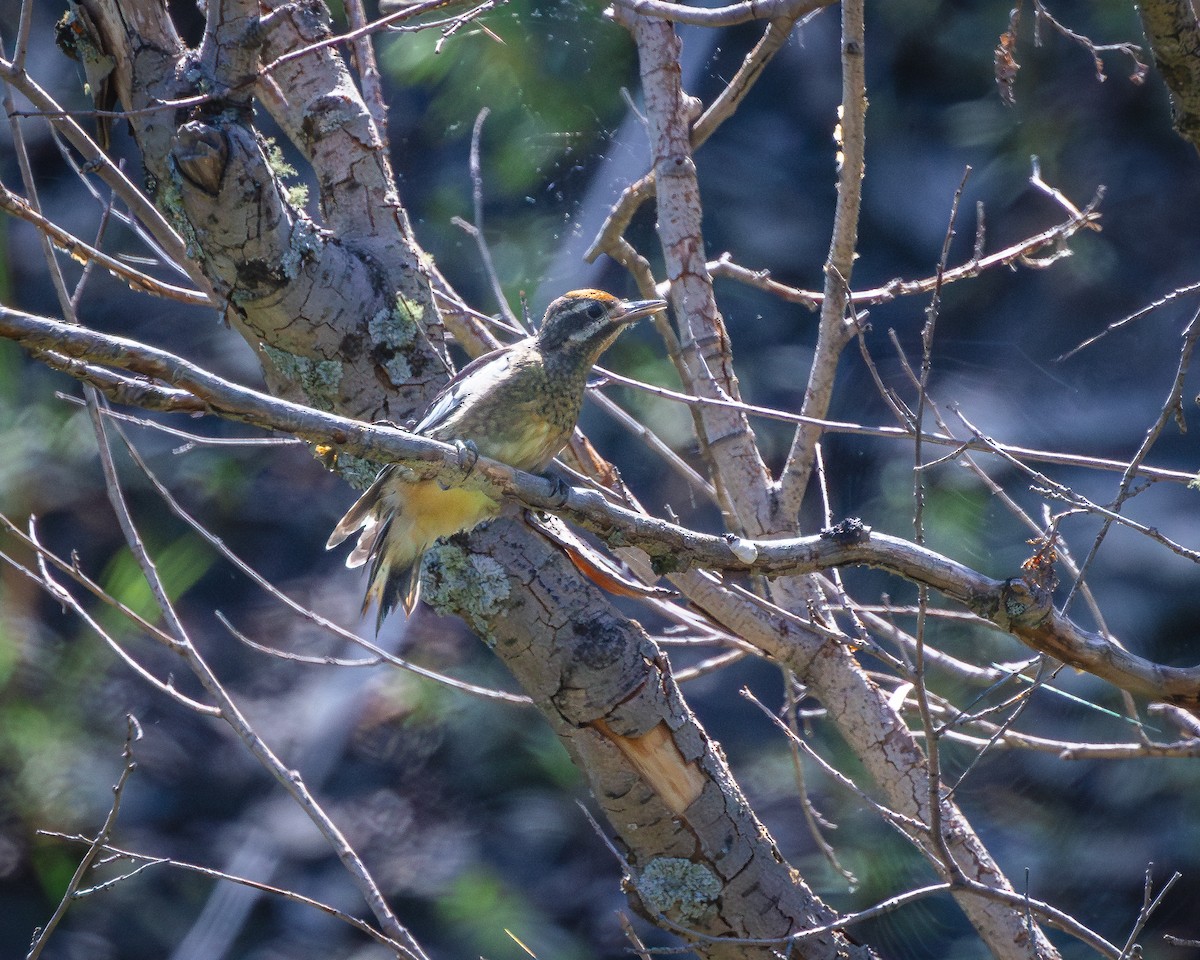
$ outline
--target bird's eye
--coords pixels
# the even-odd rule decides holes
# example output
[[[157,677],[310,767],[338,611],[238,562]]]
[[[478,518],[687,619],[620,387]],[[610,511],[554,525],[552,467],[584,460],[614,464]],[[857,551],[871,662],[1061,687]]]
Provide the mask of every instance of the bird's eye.
[[[603,316],[605,312],[603,306],[597,302],[592,302],[587,308],[586,313],[590,319],[597,320]]]

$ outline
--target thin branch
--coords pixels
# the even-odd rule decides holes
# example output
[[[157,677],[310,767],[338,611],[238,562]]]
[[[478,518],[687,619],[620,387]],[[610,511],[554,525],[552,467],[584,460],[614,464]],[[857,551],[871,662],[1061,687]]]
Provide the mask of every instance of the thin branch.
[[[397,11],[364,24],[343,34],[330,36],[320,41],[288,51],[260,68],[260,76],[268,76],[280,67],[311,54],[322,50],[356,41],[371,34],[383,31],[395,24],[409,20],[429,12],[457,5],[464,0],[423,0],[423,2],[404,4]]]
[[[89,165],[148,230],[170,259],[183,267],[197,289],[208,292],[212,290],[210,283],[188,255],[186,244],[157,208],[71,117],[64,115],[58,103],[26,74],[8,61],[0,57],[0,79],[17,89],[42,112],[60,114],[49,118],[55,127],[82,156]]]
[[[452,221],[474,238],[496,302],[505,320],[514,328],[525,334],[524,326],[508,304],[484,232],[484,185],[480,152],[482,128],[490,112],[486,106],[478,112],[472,131],[469,159],[469,169],[472,186],[474,221],[472,225],[455,216]]]
[[[139,723],[132,714],[126,714],[127,732],[122,752],[123,766],[116,783],[112,788],[113,802],[100,830],[92,840],[79,839],[88,843],[88,848],[73,874],[56,909],[48,922],[37,934],[26,956],[26,960],[38,960],[51,936],[65,915],[72,901],[79,895],[84,877],[106,845],[116,824],[126,785],[136,766],[132,751],[132,744],[141,739],[142,733]]]
[[[1033,490],[1043,496],[1068,503],[1073,509],[1059,516],[1065,517],[1073,513],[1086,513],[1100,516],[1109,524],[1116,524],[1134,531],[1153,540],[1178,555],[1195,563],[1200,563],[1200,551],[1187,547],[1168,537],[1155,528],[1125,517],[1114,509],[1097,504],[1070,488],[1051,479],[997,449],[995,453],[1033,481]],[[977,440],[988,442],[980,430],[959,411],[955,411],[956,416],[971,430]],[[1078,578],[1082,571],[1077,569],[1074,575]]]
[[[1047,903],[982,883],[965,876],[960,872],[952,882],[939,884],[922,890],[929,892],[967,892],[1020,909],[1029,909],[1041,920],[1070,934],[1112,960],[1119,960],[1120,951],[1111,943],[1070,916]],[[887,821],[899,827],[904,835],[912,837],[926,833],[927,826],[882,806],[841,773],[833,768],[800,738],[796,744],[828,774],[870,806]],[[790,738],[792,732],[744,687],[741,694],[760,708],[775,725]],[[791,937],[771,942],[783,942],[815,934],[819,928],[813,928]],[[842,919],[861,916],[854,914]],[[918,850],[924,849],[920,844],[916,844]]]
[[[1077,346],[1055,358],[1055,362],[1063,362],[1092,345],[1109,334],[1148,315],[1154,311],[1184,296],[1200,292],[1200,282],[1177,288],[1128,315],[1107,325],[1104,329],[1079,343]]]
[[[1125,502],[1132,494],[1131,488],[1136,476],[1137,465],[1144,460],[1168,423],[1173,419],[1182,422],[1182,403],[1183,385],[1197,341],[1200,337],[1200,311],[1196,311],[1183,333],[1179,359],[1175,376],[1166,400],[1135,454],[1130,460],[1122,478],[1117,495],[1112,504],[1113,513],[1120,512]],[[1080,567],[1080,571],[1062,604],[1064,613],[1068,610],[1082,580],[1097,554],[1113,523],[1112,519],[1106,518],[1087,555]]]
[[[907,816],[880,803],[848,777],[823,758],[802,738],[798,736],[770,710],[747,688],[743,687],[739,692],[744,698],[759,708],[796,748],[803,752],[829,777],[875,811],[884,821],[896,827],[906,836],[920,836],[927,834],[928,826],[918,820]]]
[[[787,726],[792,735],[789,741],[789,749],[796,786],[796,792],[810,837],[830,866],[852,887],[858,886],[858,878],[842,864],[833,846],[825,837],[825,830],[836,830],[838,825],[828,822],[816,809],[807,786],[803,760],[798,743],[801,739],[796,711],[798,705],[795,693],[796,679],[790,670],[782,668],[785,693],[784,708]]]
[[[1003,749],[1022,749],[1052,754],[1061,760],[1132,760],[1152,758],[1193,759],[1200,757],[1200,738],[1166,743],[1085,743],[1051,739],[1011,730],[1002,731],[998,739],[990,736],[997,729],[994,725],[978,723],[983,732],[989,734],[987,738],[973,736],[959,731],[946,731],[945,737],[976,747],[988,745]]]
[[[153,593],[175,641],[174,649],[183,659],[220,708],[222,718],[229,724],[251,753],[294,799],[329,843],[385,931],[402,945],[405,953],[414,960],[427,960],[420,946],[394,915],[370,874],[336,825],[311,794],[298,772],[288,768],[257,733],[192,643],[170,600],[132,519],[119,484],[107,439],[105,422],[94,403],[90,409],[97,438],[109,499],[126,538]]]
[[[916,642],[913,677],[919,714],[926,741],[928,808],[929,828],[943,876],[950,880],[958,879],[963,873],[950,851],[942,819],[942,779],[940,755],[940,728],[935,725],[931,712],[925,671],[926,619],[929,598],[927,585],[921,584],[918,591],[918,604],[915,637]],[[932,349],[941,300],[942,283],[956,226],[958,208],[971,170],[967,166],[954,197],[936,273],[936,281],[922,331],[922,358],[914,425],[913,522],[915,543],[924,545],[925,479],[921,469],[922,459],[921,437],[932,365]]]
[[[98,850],[106,856],[142,862],[143,866],[138,870],[161,865],[198,874],[216,880],[230,882],[262,892],[272,894],[301,905],[315,908],[353,927],[383,946],[394,951],[403,952],[402,946],[363,921],[335,907],[293,891],[200,865],[167,857],[156,857],[104,843]],[[38,835],[70,842],[89,843],[88,838],[54,831],[38,830]]]
[[[746,57],[726,86],[694,124],[691,131],[692,148],[697,151],[723,122],[733,115],[762,74],[769,62],[784,46],[798,22],[806,22],[825,8],[821,7],[801,17],[782,17],[771,20],[758,42]],[[625,189],[605,220],[597,236],[584,254],[585,261],[592,262],[602,253],[606,253],[626,266],[621,250],[628,247],[624,234],[638,209],[656,194],[656,174],[653,169]]]
[[[793,19],[830,4],[833,0],[747,0],[721,7],[710,8],[690,7],[664,0],[613,0],[614,4],[636,14],[674,22],[707,27],[719,27],[730,26],[757,19]]]
[[[265,592],[310,622],[338,637],[365,649],[373,655],[373,662],[384,662],[424,678],[473,695],[523,705],[530,703],[529,697],[495,690],[466,682],[410,662],[343,628],[292,599],[242,559],[185,509],[149,467],[136,448],[122,432],[117,431],[132,459],[171,511],[189,526],[227,561]],[[264,650],[270,649],[255,644],[234,628],[219,611],[217,617],[233,635],[243,642]],[[280,650],[271,652],[281,656]]]
[[[1023,266],[1038,270],[1046,265],[1045,259],[1035,259],[1036,255],[1051,245],[1061,248],[1061,243],[1083,229],[1098,230],[1100,215],[1096,210],[1105,193],[1101,186],[1091,203],[1067,220],[993,254],[981,256],[977,250],[969,261],[946,270],[942,276],[941,285],[978,277],[988,270],[1003,266]],[[713,276],[732,279],[772,294],[787,302],[796,303],[814,309],[822,305],[825,293],[792,287],[771,279],[769,271],[756,271],[735,264],[727,253],[707,265]],[[883,286],[852,292],[849,300],[856,307],[889,303],[900,297],[929,294],[938,282],[937,276],[914,280],[893,279]],[[1191,292],[1189,287],[1182,292]]]
[[[738,409],[750,415],[786,423],[814,425],[824,432],[912,440],[914,435],[911,427],[874,426],[812,417],[735,400],[694,396],[621,375],[604,368],[597,368],[604,378],[598,386],[605,387],[609,382],[628,387],[674,402],[695,406],[725,406]],[[940,434],[926,433],[922,438],[925,443],[951,447],[958,451],[994,452],[999,449],[1018,459],[1110,472],[1124,472],[1130,466],[1124,461],[1022,447],[1003,443],[987,436],[980,440],[962,439],[946,431]],[[1137,475],[1151,480],[1190,484],[1195,480],[1195,473],[1138,464]]]
[[[1046,22],[1062,36],[1087,50],[1092,56],[1096,78],[1100,82],[1107,80],[1101,53],[1114,52],[1123,54],[1133,60],[1133,69],[1129,80],[1139,86],[1144,80],[1149,68],[1141,59],[1142,48],[1138,44],[1130,42],[1121,42],[1106,44],[1097,44],[1089,38],[1070,29],[1051,15],[1042,0],[1034,0],[1035,30],[1039,30],[1041,22]]]
[[[700,568],[749,571],[771,575],[810,573],[839,566],[865,563],[883,568],[954,598],[1033,647],[1136,693],[1179,704],[1200,703],[1200,670],[1158,665],[1135,656],[1057,613],[1020,579],[998,581],[901,539],[875,533],[861,523],[836,526],[822,535],[774,540],[735,539],[734,543],[613,505],[597,492],[569,489],[565,502],[555,484],[481,456],[469,475],[464,476],[457,448],[382,425],[366,424],[270,397],[227,382],[168,353],[135,342],[0,308],[0,335],[37,347],[111,363],[191,390],[214,411],[228,418],[286,432],[320,444],[332,442],[347,452],[379,462],[400,462],[417,478],[436,478],[443,483],[488,491],[493,497],[512,496],[532,507],[556,513],[604,536],[643,548],[662,569]]]
[[[1177,871],[1169,878],[1157,895],[1152,896],[1153,890],[1153,880],[1152,875],[1153,863],[1148,863],[1145,871],[1143,903],[1136,920],[1118,959],[1123,960],[1135,956],[1142,956],[1135,942],[1151,916],[1160,905],[1167,894],[1182,875]]]
[[[33,522],[31,517],[30,524],[31,534],[27,537],[6,517],[0,513],[0,522],[37,553],[38,574],[0,550],[0,558],[47,592],[52,598],[74,613],[136,674],[153,687],[186,708],[203,715],[219,716],[219,709],[188,697],[175,688],[172,681],[159,680],[126,651],[83,607],[76,598],[50,575],[47,564],[51,564],[75,577],[95,593],[101,594],[103,599],[145,630],[151,636],[165,645],[170,646],[170,638],[153,626],[147,623],[134,612],[106,593],[75,568],[44,548],[33,535]]]

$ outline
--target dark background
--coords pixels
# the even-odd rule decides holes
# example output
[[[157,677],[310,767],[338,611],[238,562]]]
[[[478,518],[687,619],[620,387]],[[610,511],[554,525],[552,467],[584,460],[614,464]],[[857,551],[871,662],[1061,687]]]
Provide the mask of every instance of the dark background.
[[[868,150],[855,289],[934,273],[955,191],[970,165],[950,263],[970,256],[978,201],[985,205],[989,253],[1065,219],[1062,209],[1027,183],[1034,154],[1045,179],[1082,207],[1104,185],[1103,232],[1081,234],[1050,270],[1002,269],[946,289],[934,344],[932,396],[1004,442],[1113,458],[1131,457],[1166,397],[1194,297],[1169,304],[1063,363],[1055,358],[1112,322],[1196,278],[1198,156],[1171,132],[1167,94],[1157,73],[1135,85],[1129,58],[1107,53],[1102,83],[1087,51],[1045,27],[1035,48],[1031,8],[1021,24],[1015,106],[1002,104],[993,77],[993,49],[1009,18],[1009,4],[898,1],[868,7]],[[319,667],[273,660],[234,641],[212,615],[219,609],[253,639],[290,650],[353,656],[261,594],[168,512],[126,459],[118,457],[143,533],[199,644],[271,745],[305,776],[433,956],[523,957],[507,928],[542,959],[622,956],[620,868],[575,803],[587,797],[578,775],[534,712],[469,697],[391,669]],[[362,915],[359,897],[315,831],[220,724],[189,716],[134,679],[105,647],[7,564],[0,567],[0,956],[23,956],[34,927],[49,918],[82,848],[34,836],[37,828],[94,833],[109,807],[129,711],[145,729],[114,839],[119,845],[277,882]],[[489,108],[482,139],[486,234],[510,303],[526,295],[535,314],[566,288],[593,285],[634,292],[618,267],[579,260],[609,202],[644,169],[643,137],[618,88],[639,89],[631,42],[594,4],[517,1],[484,18],[503,45],[468,27],[435,55],[436,32],[382,39],[394,162],[420,241],[472,305],[496,310],[473,240],[450,222],[473,214],[467,152],[477,112]],[[1006,874],[1120,945],[1136,917],[1148,862],[1157,882],[1184,873],[1142,938],[1152,958],[1196,955],[1162,943],[1161,934],[1200,938],[1200,774],[1194,760],[1063,761],[1051,753],[989,753],[956,794]],[[698,154],[709,252],[809,289],[820,289],[835,194],[838,10],[806,24],[772,64],[744,106]],[[300,446],[207,446],[131,425],[138,447],[193,514],[287,594],[352,625],[363,586],[322,544],[354,494]],[[377,948],[325,915],[160,865],[74,906],[46,954],[58,958],[375,957]],[[92,437],[74,383],[0,342],[0,509],[19,524],[34,513],[42,536],[136,610],[153,609],[106,503]],[[811,770],[807,781],[818,807],[840,826],[830,839],[860,882],[849,886],[821,859],[803,825],[787,745],[736,691],[745,684],[771,706],[782,700],[778,670],[746,662],[684,688],[786,856],[833,905],[849,911],[933,879],[929,870],[857,800]],[[1192,563],[1138,536],[1114,529],[1089,576],[1110,628],[1135,652],[1166,663],[1195,664],[1199,573]],[[727,280],[717,282],[745,397],[754,403],[798,409],[816,327],[812,314]],[[88,280],[83,322],[162,346],[246,384],[260,383],[250,351],[211,313],[135,296],[105,275]],[[1011,576],[1029,553],[1028,533],[958,465],[929,471],[929,545],[992,576]],[[911,534],[912,449],[878,440],[833,435],[825,447],[834,516],[858,515],[878,530]],[[985,955],[954,904],[930,899],[861,931],[889,957],[959,958]],[[1087,704],[1121,709],[1108,685],[1064,671],[1053,685],[1083,700],[1039,694],[1017,728],[1056,739],[1130,740],[1132,729]],[[513,687],[488,652],[456,622],[422,610],[407,631],[393,618],[381,638],[422,663],[484,684]],[[717,523],[662,466],[593,408],[583,426],[653,511],[668,505],[707,530]],[[42,122],[23,120],[47,214],[86,240],[94,237],[102,206],[83,192]],[[707,104],[737,67],[762,28],[755,24],[714,32],[685,29],[685,85]],[[58,311],[32,229],[3,221],[2,302],[51,316]],[[866,342],[884,378],[911,399],[888,330],[916,363],[927,297],[873,307]],[[1157,484],[1126,511],[1186,545],[1200,542],[1194,490]],[[30,72],[73,108],[85,109],[78,71],[49,42],[56,4],[38,4]],[[1074,3],[1050,7],[1071,28],[1100,42],[1142,41],[1131,5]],[[855,348],[847,351],[831,416],[866,423],[892,423]],[[677,385],[650,328],[643,326],[609,352],[607,366],[666,385]],[[936,630],[938,645],[976,663],[1017,661],[1029,653],[1009,638],[948,625]],[[685,411],[617,387],[609,392],[692,458]],[[195,693],[170,656],[97,611],[137,658]],[[1193,437],[1169,426],[1150,461],[1190,472],[1200,460]],[[1103,504],[1115,496],[1119,475],[1048,467],[1047,473]],[[908,585],[877,575],[849,576],[858,600],[912,601]],[[819,715],[808,722],[814,745],[851,774],[858,768]],[[990,473],[1040,519],[1042,501],[1013,470],[988,461]],[[1062,526],[1076,557],[1085,555],[1099,523],[1076,517]],[[776,468],[791,437],[781,424],[754,422]],[[247,435],[235,425],[174,419],[171,426],[218,439]],[[109,225],[105,249],[144,253],[126,228]],[[653,258],[651,209],[637,218],[630,236]],[[950,778],[965,770],[972,751],[951,744],[944,754]],[[965,705],[979,693],[935,677],[937,691]],[[120,128],[114,145],[137,180],[138,158]],[[10,142],[5,132],[3,182],[20,190]],[[670,647],[676,666],[712,652]],[[1192,374],[1184,388],[1189,421],[1200,384]],[[808,533],[822,524],[816,501],[801,520]],[[178,4],[181,23],[198,32],[196,13]],[[1090,953],[1055,934],[1070,958]]]

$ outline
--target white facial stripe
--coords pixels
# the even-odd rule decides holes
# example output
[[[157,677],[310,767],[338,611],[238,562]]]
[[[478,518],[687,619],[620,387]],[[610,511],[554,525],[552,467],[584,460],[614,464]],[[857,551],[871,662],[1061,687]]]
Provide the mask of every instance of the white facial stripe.
[[[588,325],[573,331],[567,337],[568,342],[577,343],[587,342],[596,336],[603,328],[607,327],[610,323],[607,317],[601,317]]]

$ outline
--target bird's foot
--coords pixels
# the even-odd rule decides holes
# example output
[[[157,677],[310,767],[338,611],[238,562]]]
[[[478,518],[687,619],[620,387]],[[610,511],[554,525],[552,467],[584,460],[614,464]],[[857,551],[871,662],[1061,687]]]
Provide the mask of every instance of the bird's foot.
[[[547,473],[541,476],[552,484],[552,489],[549,495],[551,502],[551,509],[557,509],[563,507],[567,504],[570,493],[570,486],[559,476]]]
[[[454,444],[457,451],[459,468],[467,475],[473,470],[480,456],[477,446],[474,441],[469,439],[464,441],[455,439]]]

